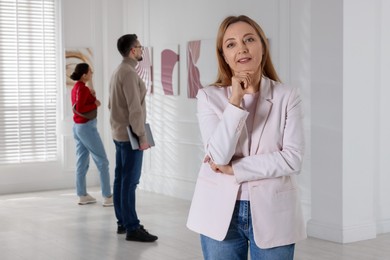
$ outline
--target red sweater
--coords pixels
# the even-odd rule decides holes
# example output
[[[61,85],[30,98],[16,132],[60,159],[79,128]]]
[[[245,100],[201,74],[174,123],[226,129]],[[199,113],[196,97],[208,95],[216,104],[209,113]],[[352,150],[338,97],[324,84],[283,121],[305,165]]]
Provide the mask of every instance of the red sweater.
[[[72,106],[77,102],[75,109],[80,113],[83,113],[96,109],[97,107],[95,103],[96,99],[96,97],[92,95],[89,89],[85,84],[84,82],[78,81],[77,81],[74,86],[72,90],[71,95]],[[73,118],[75,123],[85,123],[89,121],[89,120],[74,113],[74,114]],[[78,95],[77,97],[75,96]]]

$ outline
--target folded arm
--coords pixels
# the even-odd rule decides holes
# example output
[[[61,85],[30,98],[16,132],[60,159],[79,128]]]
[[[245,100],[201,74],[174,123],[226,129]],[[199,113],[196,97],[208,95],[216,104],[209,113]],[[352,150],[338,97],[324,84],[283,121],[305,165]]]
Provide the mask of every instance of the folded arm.
[[[302,105],[301,99],[296,89],[292,89],[285,107],[282,111],[281,117],[285,117],[285,122],[282,137],[282,141],[280,145],[272,151],[253,155],[242,158],[232,161],[233,172],[238,182],[250,181],[268,178],[273,178],[300,173],[301,169],[304,152],[304,143]],[[261,138],[267,138],[265,135]]]
[[[210,98],[205,91],[200,89],[197,96],[198,101],[197,106],[198,112],[197,114],[202,138],[206,153],[210,157],[214,163],[221,165],[229,164],[236,150],[238,140],[240,136],[247,117],[249,113],[229,103],[228,102],[227,97],[225,104],[218,104],[224,106],[222,114],[218,114],[216,107],[218,105],[214,102],[210,102]]]

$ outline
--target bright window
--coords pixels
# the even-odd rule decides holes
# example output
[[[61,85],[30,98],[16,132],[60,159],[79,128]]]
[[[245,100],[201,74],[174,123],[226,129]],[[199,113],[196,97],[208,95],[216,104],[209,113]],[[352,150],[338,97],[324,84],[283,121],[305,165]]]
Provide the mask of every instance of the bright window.
[[[56,116],[57,112],[57,85],[58,81],[57,70],[58,54],[57,56],[56,41],[57,30],[56,21],[56,0],[0,0],[0,164],[31,162],[43,162],[57,160]]]

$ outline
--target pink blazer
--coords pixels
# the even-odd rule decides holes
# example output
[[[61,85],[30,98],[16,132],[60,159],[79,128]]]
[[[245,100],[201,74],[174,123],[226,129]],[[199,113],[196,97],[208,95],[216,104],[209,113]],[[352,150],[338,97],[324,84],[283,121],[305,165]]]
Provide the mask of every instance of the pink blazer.
[[[207,162],[201,165],[192,201],[187,223],[187,228],[217,240],[222,241],[226,236],[233,212],[240,183],[247,181],[251,205],[251,210],[255,241],[260,248],[268,248],[291,244],[306,238],[306,230],[301,208],[296,175],[300,173],[304,148],[304,140],[301,107],[302,103],[297,89],[271,80],[263,76],[254,122],[250,150],[248,142],[248,133],[245,122],[249,112],[229,104],[228,99],[231,94],[231,87],[220,87],[210,86],[198,91],[198,119],[206,154],[210,156],[216,164],[225,165],[231,162],[236,175],[232,176],[213,172]]]

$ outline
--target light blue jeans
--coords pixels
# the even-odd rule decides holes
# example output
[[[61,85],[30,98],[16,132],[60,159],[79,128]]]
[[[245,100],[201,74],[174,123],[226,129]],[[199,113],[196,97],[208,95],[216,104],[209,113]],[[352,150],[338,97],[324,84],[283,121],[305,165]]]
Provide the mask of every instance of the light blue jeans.
[[[90,153],[99,171],[101,188],[103,197],[106,198],[112,196],[110,184],[109,164],[103,144],[97,129],[97,120],[93,119],[85,123],[79,124],[75,123],[73,127],[73,132],[76,145],[76,190],[78,196],[84,196],[87,194],[86,183],[86,175],[89,167]]]
[[[248,260],[248,248],[250,253],[250,259],[255,260],[293,260],[294,254],[295,244],[266,249],[261,249],[255,244],[252,225],[250,209],[250,201],[237,201],[235,207],[232,218],[226,238],[222,241],[215,240],[201,234],[201,242],[203,254],[205,260]]]

